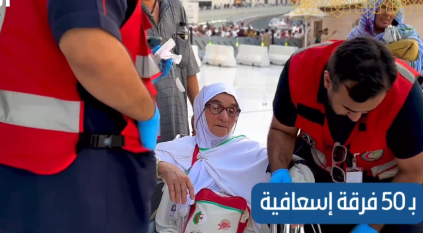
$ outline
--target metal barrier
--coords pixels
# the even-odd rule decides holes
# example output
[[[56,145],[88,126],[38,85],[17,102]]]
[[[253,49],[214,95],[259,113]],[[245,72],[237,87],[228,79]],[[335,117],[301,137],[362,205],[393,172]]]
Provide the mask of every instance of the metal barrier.
[[[291,5],[284,6],[275,6],[261,7],[241,8],[209,10],[199,11],[198,18],[198,22],[206,22],[215,20],[230,19],[234,17],[241,18],[269,14],[269,15],[278,13],[283,14],[293,10],[295,8]]]
[[[254,45],[260,46],[262,42],[260,39],[255,38],[243,37],[234,38],[214,37],[208,37],[204,36],[204,37],[193,36],[190,40],[191,44],[198,46],[199,50],[205,50],[206,44],[211,44],[233,46],[236,51],[239,44]],[[282,45],[294,46],[299,48],[303,47],[301,39],[292,38],[286,39],[272,38],[272,44],[277,45]]]

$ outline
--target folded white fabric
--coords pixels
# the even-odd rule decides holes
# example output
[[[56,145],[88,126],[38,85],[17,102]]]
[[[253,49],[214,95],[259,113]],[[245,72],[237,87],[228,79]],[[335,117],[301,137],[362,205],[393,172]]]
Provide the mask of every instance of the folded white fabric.
[[[383,37],[383,40],[388,44],[395,42],[402,39],[399,30],[398,31],[397,27],[390,25],[385,29],[385,33]]]
[[[313,174],[310,168],[302,163],[297,161],[305,161],[305,160],[296,155],[293,155],[292,161],[294,165],[289,169],[289,172],[293,183],[315,183],[315,179]]]
[[[293,165],[289,170],[290,175],[293,183],[315,183],[315,179],[313,174],[310,168],[306,165],[304,164],[305,160],[296,155],[293,155],[292,161]],[[293,232],[304,233],[304,227],[295,228],[295,230],[291,228],[289,224],[285,224],[284,227],[284,233],[287,232]],[[321,230],[319,225],[317,223],[317,228],[319,233],[321,233]],[[314,233],[316,233],[316,231],[312,223],[312,228]]]
[[[182,56],[183,55],[178,55],[171,53],[171,51],[176,45],[175,41],[171,38],[164,44],[160,47],[160,49],[153,55],[159,60],[165,60],[172,59],[173,61],[173,63],[178,64],[181,62]]]

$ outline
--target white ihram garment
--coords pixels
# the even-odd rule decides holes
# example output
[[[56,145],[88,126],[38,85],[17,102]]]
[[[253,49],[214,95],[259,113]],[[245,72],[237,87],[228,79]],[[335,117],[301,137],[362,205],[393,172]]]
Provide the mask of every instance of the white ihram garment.
[[[238,103],[235,89],[231,85],[224,83],[218,83],[203,87],[194,102],[194,112],[196,137],[184,137],[178,140],[158,144],[156,148],[156,155],[157,159],[174,164],[184,171],[188,171],[190,169],[189,176],[194,186],[195,193],[198,193],[201,189],[206,188],[233,196],[241,196],[251,205],[251,190],[256,183],[268,182],[271,175],[265,172],[268,165],[267,150],[259,145],[259,143],[244,137],[233,137],[233,129],[226,137],[218,137],[211,133],[208,127],[204,111],[208,102],[217,95],[222,93],[226,93],[233,96]],[[177,205],[175,213],[175,219],[178,231],[181,231],[188,216],[189,204],[192,204],[188,196],[188,205]],[[199,159],[191,169],[193,152],[196,144],[200,147]],[[261,232],[259,224],[254,224],[254,232]],[[160,228],[160,221],[156,218],[156,227]],[[159,206],[158,214],[161,211]]]
[[[228,142],[214,148],[206,150],[200,150],[198,161],[191,168],[192,156],[196,142],[195,137],[184,137],[175,141],[160,143],[156,149],[156,157],[161,160],[176,165],[183,171],[189,171],[189,176],[194,186],[195,194],[204,188],[208,188],[214,191],[222,192],[231,196],[241,196],[251,205],[251,191],[254,185],[258,183],[268,183],[271,175],[265,172],[268,165],[267,150],[259,145],[259,143],[249,139],[244,136],[240,136],[228,140]],[[167,200],[168,204],[163,203],[164,198],[169,199],[168,193],[164,193],[164,196],[157,212],[156,221],[156,228],[158,232],[180,232],[180,227],[174,226],[172,230],[166,228],[176,223],[168,221],[167,216],[173,203]],[[177,205],[176,214],[188,207],[188,205]],[[262,232],[260,225],[254,223],[254,232],[258,233]],[[253,231],[250,224],[250,232]],[[188,196],[188,203],[191,202]]]

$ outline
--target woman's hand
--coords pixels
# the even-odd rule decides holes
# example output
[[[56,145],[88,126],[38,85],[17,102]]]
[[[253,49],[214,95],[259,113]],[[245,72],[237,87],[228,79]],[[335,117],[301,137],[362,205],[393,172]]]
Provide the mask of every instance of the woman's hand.
[[[158,167],[159,173],[168,186],[169,190],[169,196],[172,202],[179,204],[186,204],[187,200],[187,195],[189,191],[191,201],[195,199],[194,191],[194,187],[190,180],[188,176],[175,165],[168,163],[164,162],[160,162]]]

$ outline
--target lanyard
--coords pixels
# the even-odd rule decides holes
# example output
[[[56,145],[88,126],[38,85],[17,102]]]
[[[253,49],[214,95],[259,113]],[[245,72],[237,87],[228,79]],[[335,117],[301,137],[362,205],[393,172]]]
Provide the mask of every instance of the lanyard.
[[[186,172],[187,176],[188,175],[192,167],[198,159],[197,158],[197,157],[199,153],[199,149],[198,145],[196,145],[194,150],[192,158],[192,162],[191,166]]]
[[[197,157],[199,153],[199,149],[198,145],[196,145],[193,153],[192,164],[191,166],[193,166],[197,160]]]

